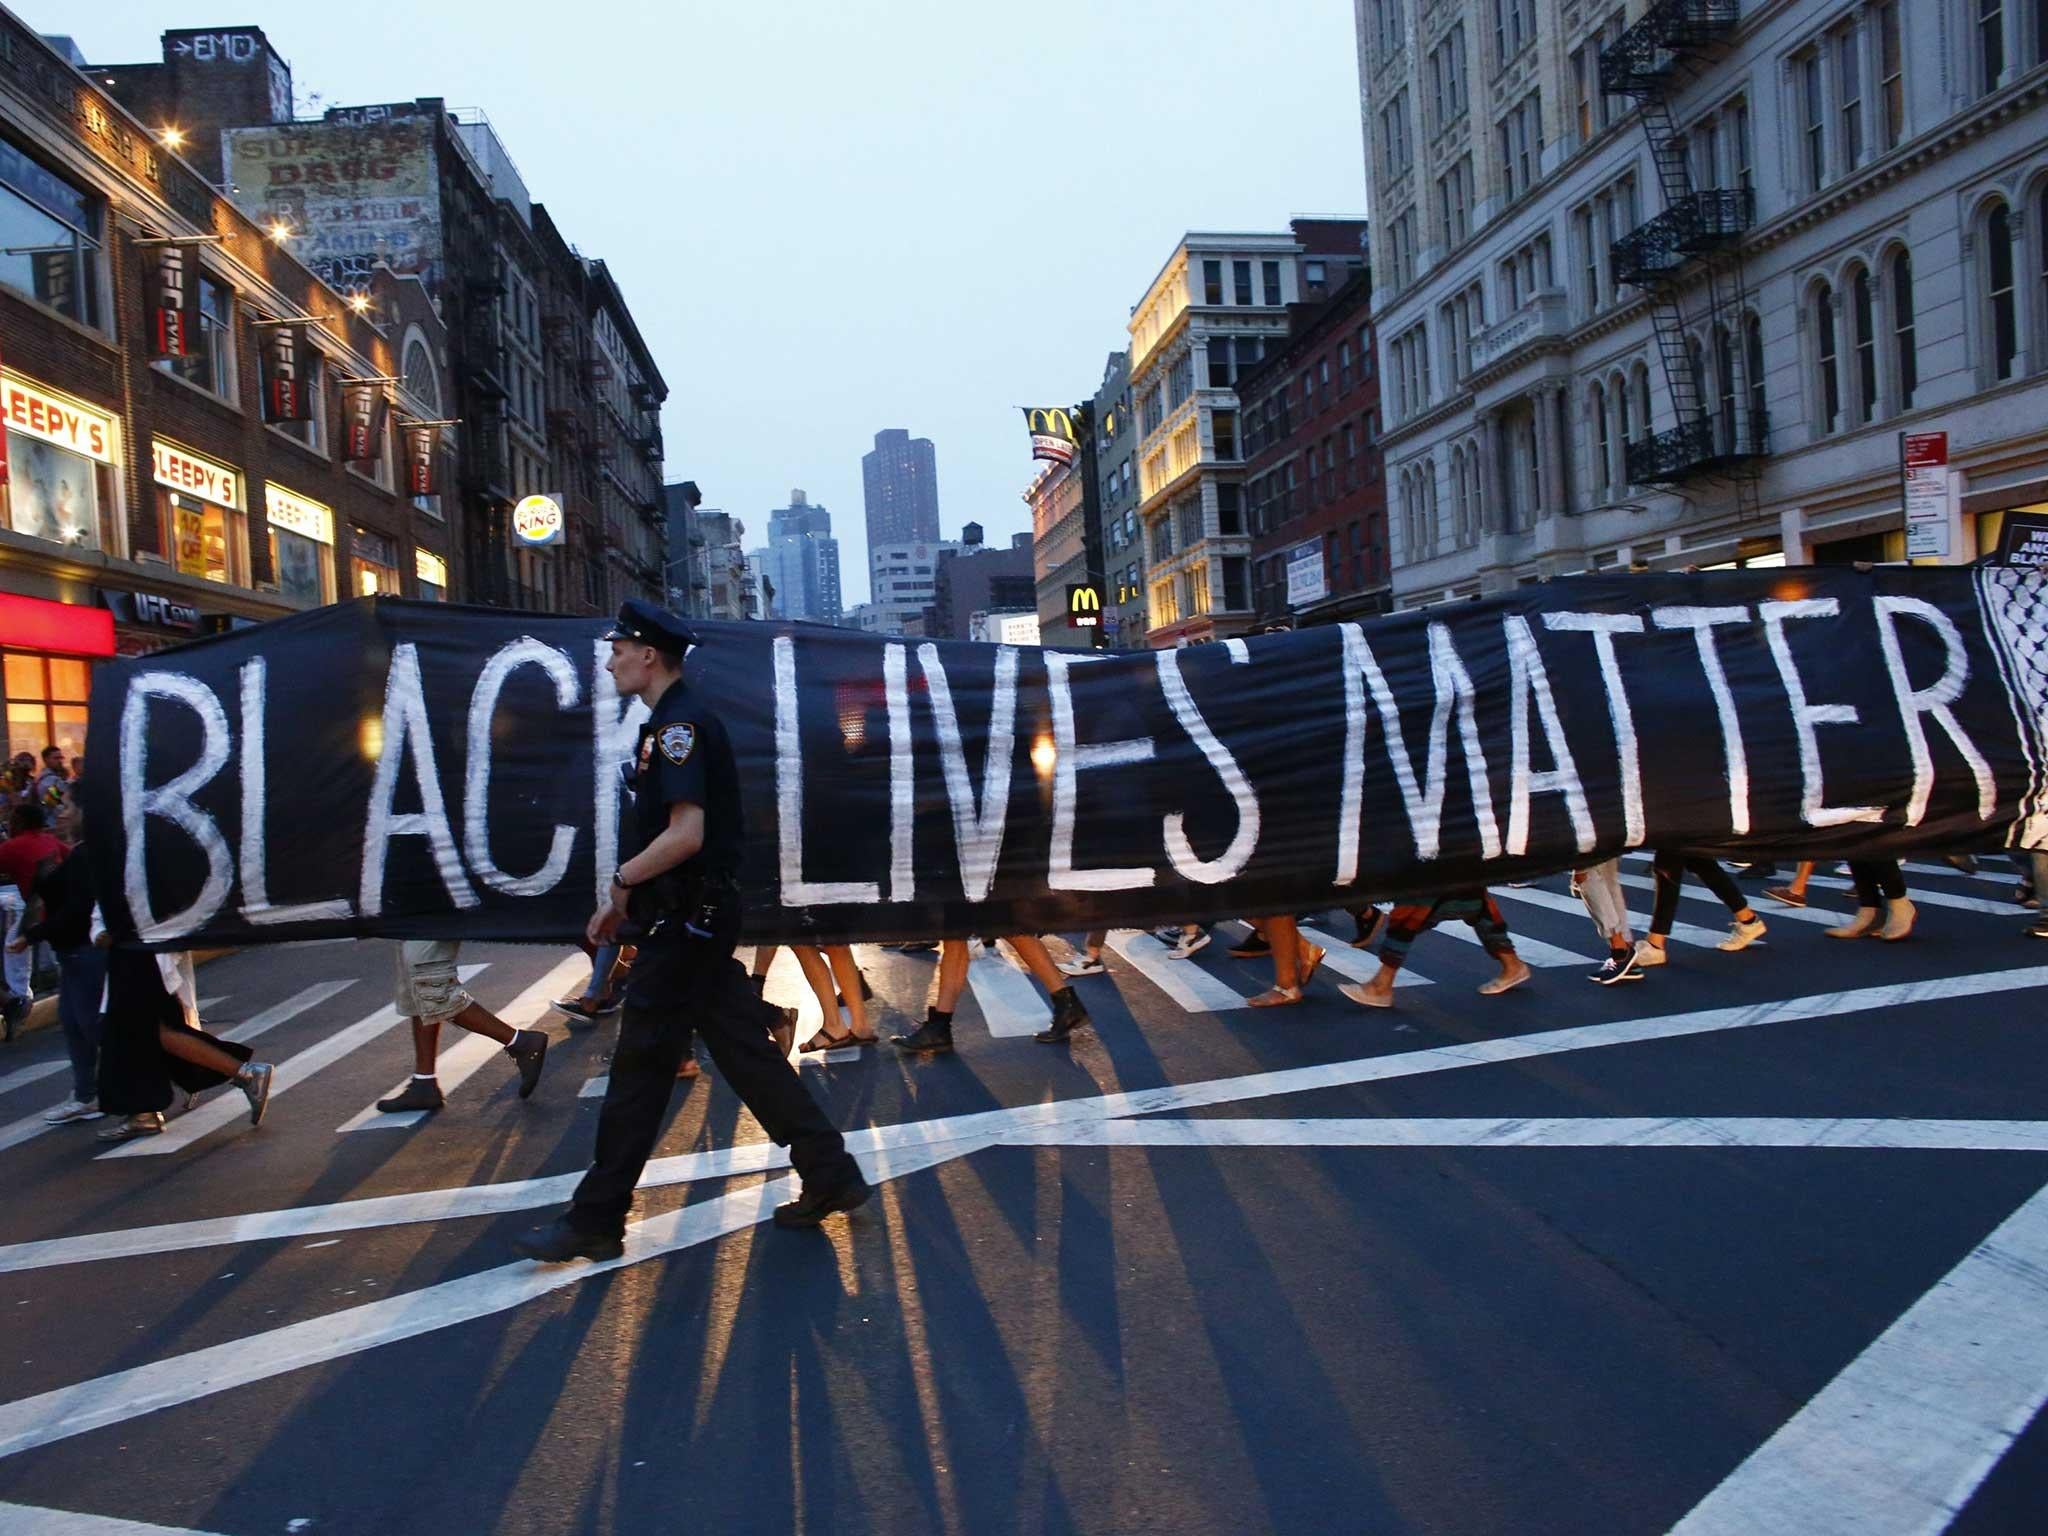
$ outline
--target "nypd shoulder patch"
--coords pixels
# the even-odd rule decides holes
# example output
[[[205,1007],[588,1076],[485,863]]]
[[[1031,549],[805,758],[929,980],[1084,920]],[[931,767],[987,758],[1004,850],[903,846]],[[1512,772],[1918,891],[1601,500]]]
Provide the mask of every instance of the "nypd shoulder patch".
[[[687,761],[694,749],[697,737],[696,727],[688,722],[663,726],[657,737],[661,752],[672,763],[680,765]]]

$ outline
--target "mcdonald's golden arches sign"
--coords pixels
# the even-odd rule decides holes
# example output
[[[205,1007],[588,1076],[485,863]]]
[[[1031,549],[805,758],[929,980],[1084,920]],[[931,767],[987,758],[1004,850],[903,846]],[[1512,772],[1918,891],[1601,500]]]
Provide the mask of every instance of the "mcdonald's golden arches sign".
[[[1102,601],[1100,592],[1091,584],[1067,584],[1068,622],[1070,628],[1100,628]]]
[[[1033,458],[1070,466],[1074,463],[1078,441],[1070,412],[1062,407],[1026,408],[1027,427],[1031,435]]]

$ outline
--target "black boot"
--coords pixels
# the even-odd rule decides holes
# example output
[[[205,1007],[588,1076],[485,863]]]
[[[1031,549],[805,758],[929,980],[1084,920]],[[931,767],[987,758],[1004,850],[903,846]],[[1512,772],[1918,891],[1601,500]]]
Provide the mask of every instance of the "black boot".
[[[1034,1038],[1041,1043],[1065,1044],[1075,1031],[1089,1027],[1091,1020],[1075,991],[1069,986],[1052,994],[1053,1021],[1046,1030],[1037,1033]]]
[[[619,1257],[624,1249],[621,1237],[581,1231],[563,1216],[543,1228],[536,1229],[513,1240],[513,1248],[523,1256],[540,1262],[557,1263],[580,1257],[596,1261],[603,1261]]]
[[[414,1076],[398,1095],[378,1101],[376,1107],[380,1112],[395,1113],[418,1111],[433,1112],[444,1107],[445,1099],[436,1079]]]
[[[550,1038],[540,1031],[519,1030],[504,1048],[513,1061],[519,1073],[518,1097],[523,1100],[531,1097],[540,1078]]]
[[[941,1016],[939,1010],[931,1009],[924,1023],[913,1033],[892,1037],[892,1044],[908,1054],[929,1055],[951,1052],[954,1048],[950,1015]]]
[[[855,1210],[869,1199],[872,1190],[855,1167],[846,1178],[828,1185],[806,1179],[797,1200],[775,1208],[772,1219],[776,1226],[788,1229],[816,1228],[830,1214]]]

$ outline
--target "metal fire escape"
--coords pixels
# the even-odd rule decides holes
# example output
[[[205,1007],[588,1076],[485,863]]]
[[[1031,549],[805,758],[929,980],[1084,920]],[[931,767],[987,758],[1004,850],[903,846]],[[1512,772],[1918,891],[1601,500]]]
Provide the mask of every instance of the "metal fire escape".
[[[1670,113],[1669,98],[1704,67],[1704,56],[1729,42],[1738,20],[1738,0],[1660,0],[1599,56],[1601,91],[1639,103],[1663,198],[1665,210],[1611,245],[1613,281],[1641,286],[1652,299],[1655,333],[1676,425],[1625,445],[1628,477],[1640,485],[1675,485],[1701,478],[1732,482],[1744,518],[1756,515],[1759,464],[1768,447],[1768,416],[1752,406],[1758,392],[1724,381],[1724,400],[1717,420],[1691,341],[1694,324],[1703,320],[1709,338],[1720,327],[1746,386],[1752,361],[1741,322],[1747,305],[1739,240],[1755,221],[1755,197],[1752,188],[1694,190],[1687,153]],[[1705,301],[1705,313],[1688,317],[1683,299],[1696,284]]]

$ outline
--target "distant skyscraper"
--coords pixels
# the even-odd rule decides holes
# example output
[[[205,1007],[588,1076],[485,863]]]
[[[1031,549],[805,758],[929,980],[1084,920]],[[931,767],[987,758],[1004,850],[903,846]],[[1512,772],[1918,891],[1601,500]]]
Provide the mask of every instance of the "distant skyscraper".
[[[864,492],[867,539],[870,550],[885,545],[923,542],[936,543],[939,537],[939,506],[937,498],[935,448],[928,438],[911,439],[905,429],[886,429],[876,434],[874,450],[863,456]]]
[[[767,546],[762,563],[776,591],[773,616],[837,624],[842,614],[838,545],[831,533],[830,514],[824,506],[810,504],[802,489],[791,490],[790,506],[769,512]]]

